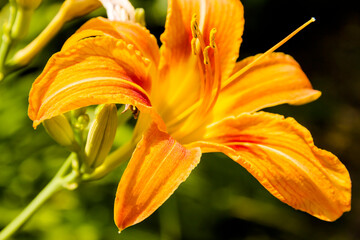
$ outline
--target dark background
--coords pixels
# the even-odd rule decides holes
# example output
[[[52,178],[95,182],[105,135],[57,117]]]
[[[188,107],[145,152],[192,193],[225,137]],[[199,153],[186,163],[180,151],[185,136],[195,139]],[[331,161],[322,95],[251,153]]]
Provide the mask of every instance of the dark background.
[[[317,20],[278,50],[292,55],[300,64],[315,88],[323,92],[319,100],[303,106],[280,106],[266,110],[293,117],[312,132],[316,145],[335,153],[349,170],[353,185],[352,210],[333,223],[325,222],[285,205],[271,195],[248,173],[234,162],[221,154],[206,154],[191,176],[157,212],[143,222],[118,234],[112,219],[113,202],[116,188],[123,169],[118,169],[100,181],[84,184],[74,191],[63,191],[53,197],[28,223],[15,239],[72,239],[76,240],[119,239],[250,239],[266,240],[271,239],[360,239],[360,194],[359,189],[360,167],[360,27],[359,1],[326,1],[244,0],[245,16],[245,29],[239,59],[265,51],[313,16]],[[8,77],[0,86],[0,227],[6,225],[45,185],[53,176],[68,153],[49,138],[41,126],[35,132],[27,115],[27,98],[32,82],[39,74],[50,56],[61,48],[64,41],[91,15],[65,25],[63,29],[28,67]],[[133,1],[134,6],[145,8],[148,28],[158,38],[162,32],[166,14],[166,0],[152,1]],[[55,14],[61,1],[43,2],[32,21],[29,35],[20,46],[34,38]],[[102,9],[92,15],[105,14]]]

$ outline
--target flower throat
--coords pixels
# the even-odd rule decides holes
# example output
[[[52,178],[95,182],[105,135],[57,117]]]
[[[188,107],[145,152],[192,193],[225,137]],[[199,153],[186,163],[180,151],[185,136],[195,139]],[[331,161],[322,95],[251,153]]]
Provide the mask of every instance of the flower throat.
[[[206,120],[206,117],[215,105],[218,97],[222,89],[236,83],[240,76],[246,72],[262,59],[275,51],[299,32],[309,25],[311,23],[316,21],[314,17],[309,20],[291,33],[278,43],[264,53],[260,55],[247,65],[232,75],[227,79],[221,79],[220,59],[219,58],[218,49],[215,40],[216,29],[214,28],[210,31],[209,38],[209,45],[205,46],[205,41],[198,25],[197,15],[194,13],[191,23],[192,38],[191,42],[192,52],[196,57],[199,70],[201,72],[200,77],[201,78],[199,99],[190,107],[175,118],[166,124],[169,129],[176,125],[177,132],[172,134],[174,134],[178,140],[187,136],[198,128],[198,126]],[[180,128],[179,125],[183,125]]]

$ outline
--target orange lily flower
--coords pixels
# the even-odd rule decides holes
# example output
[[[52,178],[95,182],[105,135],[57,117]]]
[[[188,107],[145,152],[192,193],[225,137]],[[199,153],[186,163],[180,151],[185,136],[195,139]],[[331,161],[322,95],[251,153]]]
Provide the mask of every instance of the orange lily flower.
[[[115,203],[115,222],[120,230],[142,221],[160,207],[186,178],[199,162],[202,152],[223,152],[246,169],[274,196],[291,206],[326,221],[334,221],[346,211],[350,211],[351,182],[347,169],[334,154],[316,147],[308,130],[291,118],[259,111],[263,108],[285,103],[296,105],[308,103],[318,98],[321,92],[314,90],[295,59],[282,53],[269,52],[260,59],[256,56],[236,62],[242,38],[244,21],[242,3],[237,0],[212,1],[208,0],[169,0],[165,31],[161,37],[162,45],[159,52],[156,40],[145,28],[136,23],[116,21],[100,18],[91,19],[80,28],[48,62],[43,72],[36,80],[30,92],[29,117],[34,121],[34,127],[45,120],[68,111],[95,104],[120,103],[136,106],[141,111],[133,137],[138,143],[118,186]]]

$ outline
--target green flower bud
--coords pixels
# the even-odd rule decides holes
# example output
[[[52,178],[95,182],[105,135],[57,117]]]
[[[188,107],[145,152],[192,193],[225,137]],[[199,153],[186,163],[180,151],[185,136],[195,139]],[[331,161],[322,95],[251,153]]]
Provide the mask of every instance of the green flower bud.
[[[34,10],[39,6],[42,1],[43,0],[16,0],[17,5],[21,8],[25,9],[26,10]]]
[[[50,136],[59,144],[63,146],[67,147],[71,150],[74,150],[77,145],[72,128],[67,118],[63,115],[59,115],[45,121],[44,120],[43,125]]]
[[[77,118],[75,122],[74,127],[79,130],[82,131],[88,126],[90,120],[89,115],[85,114],[84,114],[82,115],[81,115]]]
[[[143,8],[136,8],[135,11],[135,22],[136,22],[143,26],[146,26],[145,17],[145,12]]]
[[[65,0],[65,1],[61,7],[60,11],[63,15],[65,17],[65,21],[69,21],[75,18],[83,16],[93,11],[101,6],[101,5],[100,1],[96,0]]]
[[[95,119],[90,128],[85,148],[86,162],[87,166],[94,169],[102,164],[110,151],[115,137],[117,126],[117,109],[115,104],[108,104],[104,105],[100,105],[96,110],[96,115]]]

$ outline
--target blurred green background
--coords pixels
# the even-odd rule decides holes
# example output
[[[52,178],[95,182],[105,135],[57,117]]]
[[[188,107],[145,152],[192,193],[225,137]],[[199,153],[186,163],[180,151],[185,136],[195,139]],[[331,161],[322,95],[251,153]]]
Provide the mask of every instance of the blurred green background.
[[[295,210],[279,201],[270,194],[248,173],[234,162],[222,154],[206,154],[199,165],[189,178],[161,208],[145,221],[118,234],[113,221],[113,202],[116,189],[123,167],[118,169],[100,181],[85,183],[73,192],[65,190],[53,196],[13,239],[68,240],[130,239],[162,240],[179,239],[257,239],[261,240],[274,239],[360,239],[360,102],[360,24],[359,1],[345,0],[331,5],[329,1],[244,0],[245,16],[245,30],[240,54],[240,58],[266,51],[293,30],[313,16],[318,20],[279,49],[291,55],[299,62],[315,88],[322,91],[323,95],[318,101],[302,106],[280,106],[266,110],[293,117],[312,132],[316,145],[335,153],[349,170],[353,184],[352,210],[333,223],[323,222],[305,213]],[[64,41],[92,15],[67,23],[62,30],[28,67],[9,76],[0,85],[0,229],[19,213],[22,208],[28,204],[53,176],[68,154],[65,149],[55,144],[40,126],[35,132],[27,115],[27,101],[29,89],[51,55],[60,49]],[[157,38],[162,33],[166,14],[166,0],[139,1],[131,1],[137,7],[145,8],[148,27]],[[43,1],[33,18],[29,35],[20,46],[34,38],[54,16],[62,1]],[[91,15],[105,14],[102,8]],[[1,8],[7,0],[1,0]]]

